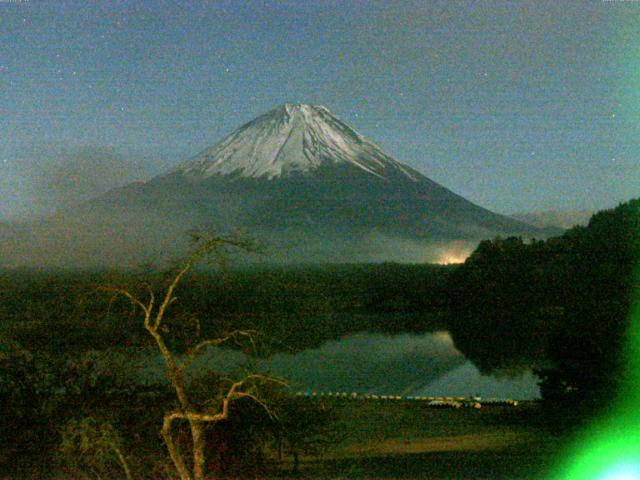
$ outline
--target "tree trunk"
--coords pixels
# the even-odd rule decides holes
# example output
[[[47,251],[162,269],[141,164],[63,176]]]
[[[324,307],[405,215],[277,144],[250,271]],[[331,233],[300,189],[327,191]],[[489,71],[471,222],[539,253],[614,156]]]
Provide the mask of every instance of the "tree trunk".
[[[174,443],[171,430],[171,425],[172,421],[169,416],[165,416],[161,433],[168,450],[171,459],[179,475],[181,480],[194,480],[185,464],[182,456],[176,444]]]
[[[127,462],[121,450],[115,446],[113,446],[114,450],[119,461],[121,465],[124,470],[126,477],[127,480],[133,480],[133,478]]]
[[[300,471],[299,466],[299,454],[297,450],[294,450],[293,453],[294,462],[293,467],[293,472],[295,475],[299,475]]]
[[[191,421],[190,423],[193,445],[193,459],[194,463],[193,470],[195,480],[204,480],[205,476],[205,469],[206,465],[205,460],[205,434],[204,423],[197,421]]]

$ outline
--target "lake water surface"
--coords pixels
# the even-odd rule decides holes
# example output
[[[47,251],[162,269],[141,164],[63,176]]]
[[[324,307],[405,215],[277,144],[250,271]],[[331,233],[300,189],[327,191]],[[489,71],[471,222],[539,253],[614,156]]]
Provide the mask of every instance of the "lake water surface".
[[[483,375],[456,349],[448,332],[439,331],[430,333],[389,335],[377,333],[359,333],[326,343],[320,347],[292,354],[281,353],[273,356],[262,365],[276,375],[286,379],[294,390],[310,392],[353,392],[386,395],[456,396],[476,394],[486,397],[532,399],[540,396],[536,378],[528,371],[519,377],[503,378]],[[238,352],[222,349],[211,349],[192,367],[197,371],[211,370],[218,371],[230,371],[245,361],[244,356]],[[160,357],[156,357],[151,360],[147,357],[144,370],[147,378],[162,378],[164,366]]]

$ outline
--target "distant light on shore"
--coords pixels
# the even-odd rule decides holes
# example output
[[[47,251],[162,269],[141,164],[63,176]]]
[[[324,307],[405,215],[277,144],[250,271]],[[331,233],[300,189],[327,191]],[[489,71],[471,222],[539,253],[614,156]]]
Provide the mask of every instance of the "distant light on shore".
[[[437,263],[445,265],[454,264],[460,264],[465,262],[469,255],[468,254],[464,255],[458,254],[446,254],[441,256]]]
[[[457,241],[452,241],[441,249],[437,256],[437,260],[436,263],[445,265],[452,264],[459,264],[464,263],[471,253],[473,249],[469,242]]]

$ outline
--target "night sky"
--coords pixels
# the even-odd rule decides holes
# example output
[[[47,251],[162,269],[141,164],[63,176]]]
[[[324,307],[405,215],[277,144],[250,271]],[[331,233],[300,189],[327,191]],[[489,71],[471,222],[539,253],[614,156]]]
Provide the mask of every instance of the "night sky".
[[[0,217],[25,215],[48,168],[47,163],[72,152],[78,162],[77,147],[111,153],[120,167],[98,169],[104,183],[158,173],[214,143],[240,125],[286,101],[324,105],[395,158],[472,201],[499,212],[605,208],[640,195],[640,1],[520,1],[276,2],[125,2],[0,0]],[[71,183],[86,191],[89,174],[76,171]],[[116,169],[121,175],[108,177]]]

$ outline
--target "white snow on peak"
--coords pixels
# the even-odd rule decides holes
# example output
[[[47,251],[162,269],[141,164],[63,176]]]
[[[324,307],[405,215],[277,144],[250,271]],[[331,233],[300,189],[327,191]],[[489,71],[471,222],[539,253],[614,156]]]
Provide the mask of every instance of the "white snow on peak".
[[[297,173],[307,174],[322,165],[348,163],[370,174],[384,178],[394,171],[402,174],[415,181],[419,180],[416,172],[385,154],[380,148],[365,138],[329,112],[325,106],[285,103],[284,105],[267,113],[244,125],[222,140],[181,165],[174,171],[195,179],[221,175],[236,174],[247,177],[272,179]]]

